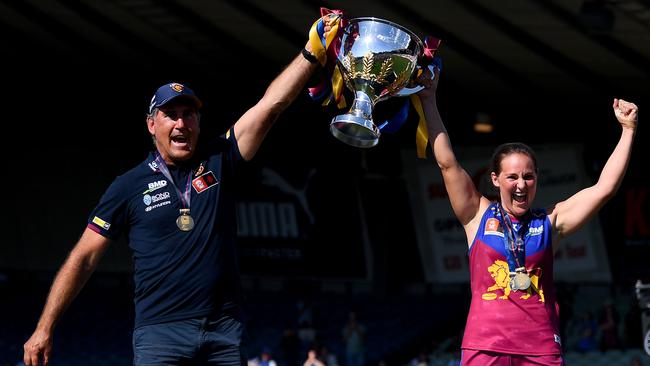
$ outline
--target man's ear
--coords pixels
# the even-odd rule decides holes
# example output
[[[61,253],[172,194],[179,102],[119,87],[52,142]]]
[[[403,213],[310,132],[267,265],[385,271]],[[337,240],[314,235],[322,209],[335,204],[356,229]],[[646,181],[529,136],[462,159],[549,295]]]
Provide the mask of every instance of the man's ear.
[[[500,186],[498,181],[498,177],[496,173],[495,172],[491,172],[491,180],[493,185],[498,188]]]
[[[154,119],[152,115],[147,115],[146,120],[147,127],[151,135],[154,135],[155,133],[154,123]]]

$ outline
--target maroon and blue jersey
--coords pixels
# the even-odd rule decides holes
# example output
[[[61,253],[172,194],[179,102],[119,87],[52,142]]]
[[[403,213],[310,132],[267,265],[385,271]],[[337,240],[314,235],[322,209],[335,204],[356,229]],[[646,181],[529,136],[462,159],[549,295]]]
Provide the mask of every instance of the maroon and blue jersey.
[[[218,138],[196,152],[190,161],[181,166],[169,166],[171,181],[162,173],[156,159],[157,154],[152,152],[145,161],[114,180],[89,218],[87,227],[108,238],[114,239],[123,234],[127,235],[133,258],[135,291],[135,327],[152,324],[210,315],[229,308],[238,308],[241,304],[241,289],[235,242],[237,232],[233,175],[236,164],[242,160],[234,134],[228,133],[226,138]],[[175,222],[184,206],[175,188],[175,184],[182,193],[190,185],[190,214],[194,221],[194,228],[189,231],[181,231]]]
[[[528,224],[528,229],[524,230],[525,266],[532,283],[527,290],[511,291],[509,273],[515,269],[508,262],[508,247],[507,234],[504,230],[504,221],[496,203],[492,203],[483,215],[478,231],[469,250],[469,262],[472,299],[462,344],[463,349],[490,351],[502,353],[532,355],[553,355],[562,353],[559,334],[559,313],[553,281],[553,264],[552,227],[545,210],[541,209],[532,210],[526,223],[522,223],[511,217],[514,229],[518,231],[522,224]]]

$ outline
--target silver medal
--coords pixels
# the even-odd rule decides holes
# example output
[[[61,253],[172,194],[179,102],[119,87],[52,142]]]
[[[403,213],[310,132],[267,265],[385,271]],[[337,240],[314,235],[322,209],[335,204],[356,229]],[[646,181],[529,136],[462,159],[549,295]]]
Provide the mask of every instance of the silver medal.
[[[530,277],[524,272],[518,272],[511,278],[510,282],[510,286],[513,291],[515,291],[519,290],[524,291],[528,289],[530,287],[531,283]]]

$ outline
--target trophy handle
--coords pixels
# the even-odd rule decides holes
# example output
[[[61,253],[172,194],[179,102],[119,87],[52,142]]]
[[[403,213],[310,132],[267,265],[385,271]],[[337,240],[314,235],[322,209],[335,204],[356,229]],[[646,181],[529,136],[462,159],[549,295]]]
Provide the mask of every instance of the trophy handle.
[[[424,86],[420,85],[414,87],[408,88],[410,87],[405,87],[395,94],[395,96],[408,96],[412,94],[414,94],[424,89]],[[431,78],[433,80],[435,76],[434,70],[436,66],[435,64],[429,64],[427,66],[432,75]]]

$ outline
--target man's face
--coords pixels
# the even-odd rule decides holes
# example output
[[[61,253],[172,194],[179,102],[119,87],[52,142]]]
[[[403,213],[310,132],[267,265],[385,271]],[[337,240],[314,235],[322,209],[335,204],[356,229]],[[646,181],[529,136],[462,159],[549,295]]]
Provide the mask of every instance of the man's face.
[[[200,130],[199,115],[194,105],[185,101],[172,101],[160,107],[154,115],[147,118],[147,124],[149,132],[154,136],[157,149],[166,163],[173,165],[190,159],[195,151]]]

